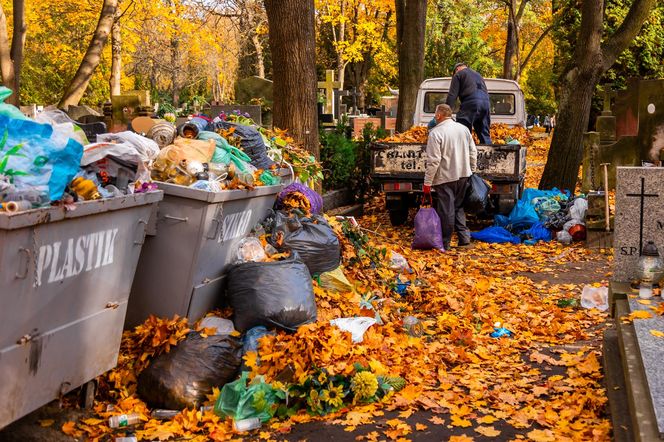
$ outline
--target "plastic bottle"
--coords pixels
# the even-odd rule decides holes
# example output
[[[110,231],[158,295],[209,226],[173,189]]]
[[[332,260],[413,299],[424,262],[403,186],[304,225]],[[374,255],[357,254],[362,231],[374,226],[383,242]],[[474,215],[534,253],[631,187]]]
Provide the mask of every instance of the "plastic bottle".
[[[262,424],[260,419],[256,417],[252,418],[243,419],[238,421],[234,421],[233,426],[234,430],[238,432],[246,432],[254,430],[260,428]]]
[[[410,315],[403,318],[403,323],[404,327],[410,336],[419,337],[423,335],[424,330],[421,322],[415,317]]]
[[[141,420],[139,414],[135,413],[125,414],[121,415],[113,416],[109,418],[109,428],[120,428],[138,424]]]
[[[155,419],[166,420],[173,419],[176,415],[180,413],[180,411],[178,410],[158,409],[154,409],[151,414],[151,417]]]
[[[641,282],[639,288],[639,298],[644,299],[649,299],[653,297],[653,286],[651,283],[645,282]]]

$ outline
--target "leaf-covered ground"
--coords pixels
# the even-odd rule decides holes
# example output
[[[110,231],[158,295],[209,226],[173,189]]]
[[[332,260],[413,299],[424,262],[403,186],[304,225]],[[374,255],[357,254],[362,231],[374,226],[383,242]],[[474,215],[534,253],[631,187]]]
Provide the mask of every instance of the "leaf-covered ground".
[[[303,410],[289,418],[273,419],[260,430],[244,435],[233,433],[230,420],[221,419],[211,412],[184,411],[169,422],[150,419],[148,407],[135,395],[136,373],[148,363],[151,356],[167,350],[183,337],[187,329],[185,321],[152,320],[125,335],[118,367],[101,378],[101,394],[92,414],[73,409],[41,413],[33,424],[34,434],[49,435],[34,440],[109,440],[124,433],[109,430],[108,416],[137,411],[145,422],[134,430],[139,440],[390,440],[469,440],[604,441],[611,437],[604,390],[602,382],[600,336],[607,324],[606,314],[577,306],[583,284],[607,284],[610,258],[599,251],[590,251],[579,245],[564,247],[554,242],[529,246],[473,244],[471,248],[454,248],[447,252],[411,250],[412,225],[391,228],[379,196],[366,206],[366,215],[358,220],[362,229],[352,231],[359,249],[345,238],[343,242],[344,271],[355,290],[338,292],[316,285],[315,292],[318,308],[318,322],[301,327],[296,334],[281,333],[262,339],[259,366],[251,354],[252,375],[262,374],[268,382],[290,371],[289,381],[295,384],[323,367],[329,375],[352,375],[358,364],[378,375],[400,376],[406,380],[406,387],[371,403],[345,401],[339,410],[317,417]],[[361,343],[352,343],[350,334],[328,324],[334,318],[377,314],[384,324],[370,327]],[[424,326],[423,337],[410,337],[401,324],[406,314],[416,316]],[[405,256],[412,271],[404,273],[389,267],[391,251]],[[513,338],[491,338],[496,321],[514,333]],[[31,433],[24,428],[0,433],[0,439],[25,440],[11,435]],[[411,285],[403,296],[394,291],[397,276]],[[528,155],[546,155],[534,148]],[[333,226],[344,237],[341,223]]]

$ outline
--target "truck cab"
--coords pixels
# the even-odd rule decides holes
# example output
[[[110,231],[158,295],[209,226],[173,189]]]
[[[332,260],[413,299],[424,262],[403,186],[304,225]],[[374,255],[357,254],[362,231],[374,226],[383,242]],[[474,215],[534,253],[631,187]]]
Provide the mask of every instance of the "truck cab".
[[[518,83],[512,80],[488,78],[485,83],[489,92],[491,116],[491,123],[502,123],[512,126],[521,126],[525,127],[527,118],[524,94]],[[446,101],[452,77],[426,79],[422,82],[418,94],[414,121],[415,125],[426,125],[433,119],[436,106]],[[459,101],[453,109],[454,114],[459,108]]]

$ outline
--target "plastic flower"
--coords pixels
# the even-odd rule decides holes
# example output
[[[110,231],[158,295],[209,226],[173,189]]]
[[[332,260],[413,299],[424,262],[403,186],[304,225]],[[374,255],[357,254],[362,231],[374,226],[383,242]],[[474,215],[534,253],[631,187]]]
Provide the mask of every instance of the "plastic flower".
[[[326,373],[321,371],[317,378],[318,381],[321,385],[327,382],[327,377]]]
[[[368,371],[363,371],[354,375],[351,381],[351,389],[357,399],[368,399],[374,396],[378,389],[378,381],[375,375]]]
[[[321,392],[320,399],[328,404],[331,408],[338,408],[342,406],[343,402],[343,388],[341,385],[336,387],[330,382],[328,390],[324,390]]]
[[[315,411],[319,411],[321,407],[321,398],[317,390],[311,390],[308,397],[307,398],[307,404],[309,405],[310,409]]]

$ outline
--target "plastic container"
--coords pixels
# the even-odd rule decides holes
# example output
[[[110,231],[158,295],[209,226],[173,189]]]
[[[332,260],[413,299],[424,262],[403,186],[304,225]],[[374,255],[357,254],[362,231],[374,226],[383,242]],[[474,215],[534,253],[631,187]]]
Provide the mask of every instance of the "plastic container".
[[[129,294],[151,213],[163,196],[163,192],[154,192],[78,203],[74,211],[67,211],[62,207],[50,207],[9,214],[0,212],[0,346],[0,413],[1,428],[116,366]]]
[[[233,429],[238,432],[246,432],[254,430],[260,428],[262,424],[260,419],[256,417],[252,418],[248,418],[233,422]]]
[[[220,305],[224,288],[226,271],[234,261],[240,241],[250,233],[252,228],[266,217],[283,185],[258,187],[254,190],[230,190],[219,192],[212,192],[159,182],[159,188],[165,192],[164,200],[160,203],[155,225],[151,226],[139,263],[131,294],[125,327],[129,328],[141,323],[151,314],[162,317],[172,317],[176,314],[186,318],[192,323]]]
[[[109,427],[114,429],[126,427],[135,425],[141,422],[140,415],[136,413],[126,414],[112,416],[109,419]]]
[[[416,317],[408,315],[403,320],[403,325],[409,335],[415,337],[419,337],[423,335],[424,330],[421,322]]]

